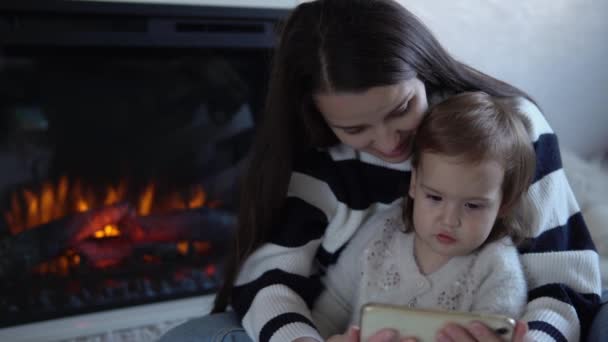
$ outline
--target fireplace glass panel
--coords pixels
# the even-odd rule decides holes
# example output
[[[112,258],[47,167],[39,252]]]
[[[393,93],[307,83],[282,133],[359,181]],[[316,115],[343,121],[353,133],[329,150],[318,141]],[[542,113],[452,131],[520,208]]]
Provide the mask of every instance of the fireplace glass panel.
[[[268,69],[269,49],[200,49],[80,47],[21,47],[0,51],[0,181],[0,327],[101,310],[211,293],[217,289],[222,273],[222,264],[235,224],[239,172],[243,167],[262,105]]]

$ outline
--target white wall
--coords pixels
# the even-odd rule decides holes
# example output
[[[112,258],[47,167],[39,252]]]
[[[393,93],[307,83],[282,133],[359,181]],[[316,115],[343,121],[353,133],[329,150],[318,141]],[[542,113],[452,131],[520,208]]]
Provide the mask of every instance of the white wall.
[[[421,18],[450,52],[462,61],[519,87],[530,93],[542,107],[547,118],[559,137],[561,145],[584,155],[604,153],[608,152],[608,0],[459,0],[455,1],[437,0],[399,0],[402,4]]]

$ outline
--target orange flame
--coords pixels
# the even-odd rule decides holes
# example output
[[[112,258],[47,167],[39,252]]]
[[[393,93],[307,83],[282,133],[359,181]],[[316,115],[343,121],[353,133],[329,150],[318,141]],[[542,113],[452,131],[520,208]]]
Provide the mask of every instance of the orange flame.
[[[102,229],[98,230],[93,233],[94,237],[98,239],[105,238],[113,237],[117,237],[121,235],[121,233],[117,225],[113,224],[109,224],[102,228]]]
[[[177,249],[179,254],[183,255],[187,255],[187,254],[189,250],[189,245],[188,241],[179,241],[177,244]]]
[[[155,185],[153,184],[149,184],[145,189],[143,193],[140,198],[138,209],[138,214],[141,216],[146,216],[150,214],[151,208],[155,193]]]
[[[101,192],[90,186],[86,186],[79,180],[72,181],[63,175],[57,182],[46,182],[35,189],[31,188],[24,188],[11,194],[8,208],[4,213],[4,217],[12,234],[17,234],[21,232],[66,216],[104,206],[112,205],[124,201],[128,201],[130,197],[135,200],[134,206],[139,216],[145,216],[155,213],[197,208],[205,206],[215,206],[217,201],[207,202],[207,195],[202,186],[198,185],[193,188],[186,194],[176,191],[159,197],[157,186],[154,182],[149,183],[137,196],[133,196],[133,192],[129,190],[126,181],[122,181],[117,184],[106,186]],[[120,236],[120,230],[117,225],[109,225],[99,229],[93,237],[102,238]]]
[[[190,208],[196,208],[204,206],[206,201],[206,194],[203,189],[202,186],[198,185],[200,186],[196,186],[193,192],[193,196],[191,200],[189,201],[188,206]]]
[[[72,250],[68,250],[66,253],[48,261],[43,262],[36,266],[33,271],[39,274],[44,275],[51,273],[57,273],[64,276],[69,274],[70,269],[79,267],[80,261],[80,256]]]

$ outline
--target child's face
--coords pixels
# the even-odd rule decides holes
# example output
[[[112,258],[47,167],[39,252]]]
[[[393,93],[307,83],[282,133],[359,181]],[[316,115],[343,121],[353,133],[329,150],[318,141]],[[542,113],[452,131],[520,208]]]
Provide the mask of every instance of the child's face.
[[[414,199],[413,216],[416,238],[416,253],[419,261],[440,264],[447,262],[451,257],[469,254],[484,243],[491,231],[500,209],[502,197],[501,188],[505,170],[499,163],[491,160],[476,164],[465,162],[460,158],[422,152],[418,169],[413,171],[408,195]]]
[[[413,134],[420,123],[428,108],[425,88],[423,82],[417,78],[413,78],[394,85],[374,87],[362,92],[348,92],[324,93],[315,95],[315,102],[324,119],[340,141],[358,150],[369,153],[389,163],[397,163],[407,160],[411,153]]]

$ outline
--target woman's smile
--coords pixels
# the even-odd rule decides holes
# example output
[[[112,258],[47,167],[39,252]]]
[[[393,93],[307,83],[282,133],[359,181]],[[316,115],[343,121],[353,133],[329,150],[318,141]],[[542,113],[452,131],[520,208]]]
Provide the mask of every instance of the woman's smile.
[[[412,141],[412,137],[411,135],[399,141],[401,142],[390,152],[386,153],[384,152],[372,147],[371,150],[376,152],[372,154],[380,155],[381,159],[394,162],[397,161],[403,161],[408,159],[411,153]]]

